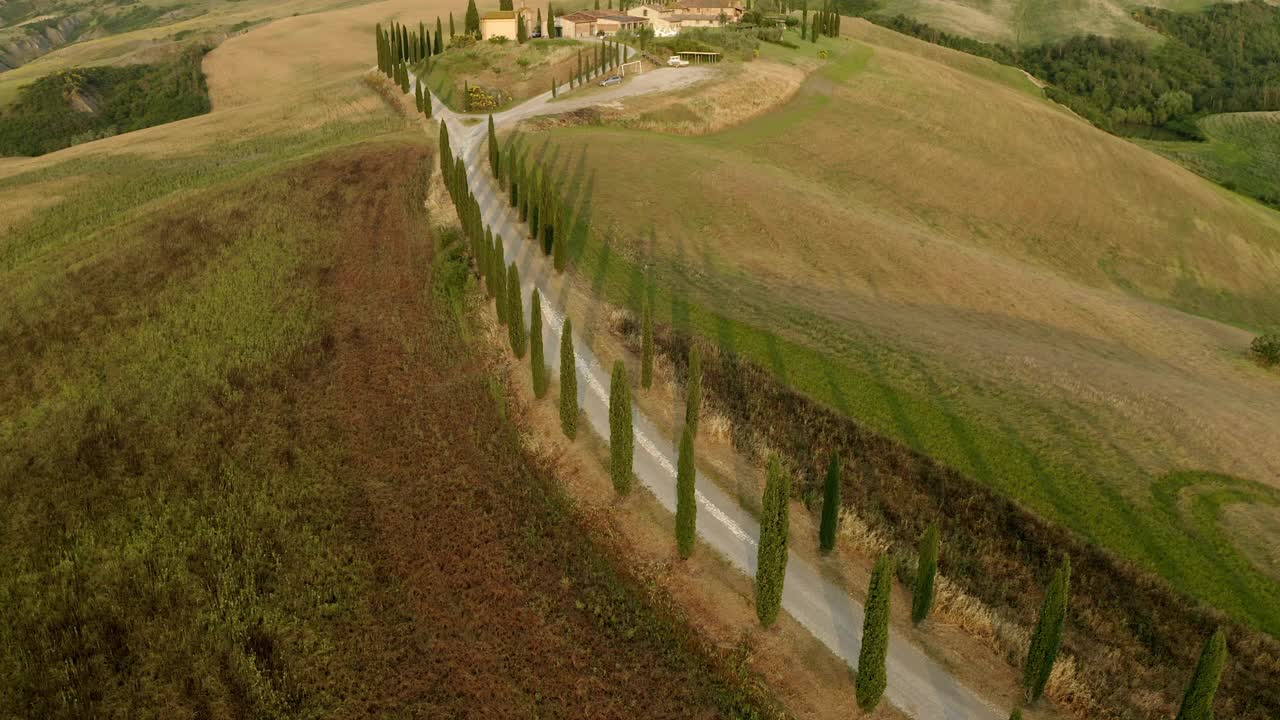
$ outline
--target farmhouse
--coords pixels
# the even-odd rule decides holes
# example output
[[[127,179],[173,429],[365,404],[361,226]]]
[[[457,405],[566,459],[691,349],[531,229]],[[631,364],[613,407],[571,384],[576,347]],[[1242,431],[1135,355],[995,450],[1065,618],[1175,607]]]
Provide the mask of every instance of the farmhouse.
[[[527,33],[531,33],[536,29],[534,11],[521,2],[519,9],[510,11],[493,11],[485,13],[481,18],[481,40],[487,40],[493,37],[503,37],[514,40],[518,38],[518,29],[519,19],[523,17]]]
[[[726,22],[738,22],[741,18],[743,11],[742,4],[733,0],[679,0],[672,5],[675,15],[682,18],[695,17],[701,19],[707,17],[715,18],[717,25]]]
[[[629,8],[626,14],[647,19],[656,37],[669,37],[678,34],[681,28],[681,21],[675,17],[673,7],[654,4],[641,4]]]
[[[647,18],[610,11],[584,10],[561,16],[557,21],[561,36],[570,38],[591,37],[601,34],[611,36],[623,30],[636,31],[648,24]]]

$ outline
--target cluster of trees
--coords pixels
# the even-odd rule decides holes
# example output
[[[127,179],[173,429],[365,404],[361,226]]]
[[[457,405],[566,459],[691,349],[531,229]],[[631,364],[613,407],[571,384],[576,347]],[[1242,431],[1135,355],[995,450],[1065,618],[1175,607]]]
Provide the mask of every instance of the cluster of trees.
[[[420,22],[416,31],[395,21],[385,30],[380,23],[375,26],[378,67],[384,74],[393,77],[397,66],[407,64],[416,64],[444,51],[444,46],[441,36],[440,18],[437,19],[434,43],[424,23]]]
[[[802,39],[806,39],[816,42],[821,36],[834,37],[839,35],[841,16],[835,4],[829,0],[820,9],[815,12],[811,23],[809,19],[809,10],[807,0],[801,6],[801,21],[799,26]]]
[[[22,88],[16,101],[0,114],[0,155],[37,156],[80,143],[178,120],[209,112],[211,105],[201,63],[207,48],[193,45],[168,61],[152,64],[74,68],[45,76]]]
[[[527,151],[514,142],[505,151],[501,149],[490,118],[489,146],[490,168],[500,187],[506,190],[511,206],[518,209],[522,221],[528,224],[532,240],[538,243],[546,254],[552,255],[555,269],[562,273],[568,262],[568,242],[570,235],[570,220],[558,191],[559,180],[546,169],[537,167],[530,161]]]
[[[568,84],[570,88],[580,87],[594,78],[617,69],[626,61],[627,46],[615,41],[603,40],[584,53],[580,48],[578,52],[577,73],[570,75]],[[557,93],[555,79],[552,83],[553,96]]]
[[[1162,43],[1150,43],[1089,35],[1020,50],[949,34],[901,15],[892,18],[868,17],[874,21],[905,34],[1021,68],[1052,84],[1047,94],[1100,127],[1117,133],[1132,125],[1162,127],[1185,136],[1201,137],[1192,120],[1197,114],[1280,109],[1280,9],[1259,0],[1213,5],[1203,11],[1178,12],[1148,7],[1134,11],[1137,19],[1165,36]]]

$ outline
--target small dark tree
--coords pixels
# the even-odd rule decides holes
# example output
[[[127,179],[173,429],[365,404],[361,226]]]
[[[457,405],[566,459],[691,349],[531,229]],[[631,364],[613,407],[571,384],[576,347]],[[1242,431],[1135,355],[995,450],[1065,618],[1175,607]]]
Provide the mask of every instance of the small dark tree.
[[[532,381],[535,397],[540,398],[544,397],[547,391],[549,382],[548,371],[545,363],[542,333],[542,318],[540,304],[540,294],[537,288],[534,288],[531,295],[530,324],[530,346]]]
[[[1060,648],[1068,598],[1070,575],[1070,560],[1067,556],[1051,582],[1032,636],[1024,670],[1023,682],[1029,693],[1030,699],[1033,703],[1042,696]]]
[[[632,420],[630,390],[625,366],[621,360],[616,360],[613,368],[610,391],[610,459],[611,477],[615,488],[619,495],[627,496],[631,487],[633,475],[633,450],[634,434]]]
[[[822,552],[827,553],[831,552],[835,545],[839,514],[841,503],[841,463],[838,454],[833,452],[830,458],[824,488],[824,499],[821,518],[820,531],[820,548]]]
[[[877,561],[871,579],[864,614],[863,632],[857,670],[856,695],[858,705],[865,713],[873,711],[882,697],[887,684],[886,662],[889,642],[889,627],[893,569],[891,559],[883,554]]]
[[[529,33],[523,15],[520,15],[517,20],[517,41],[519,44],[523,44],[527,42]]]
[[[434,40],[434,54],[442,54],[445,48],[443,40],[442,23],[440,18],[438,15],[437,19]]]
[[[1185,694],[1176,720],[1212,720],[1214,699],[1227,658],[1227,649],[1226,640],[1222,630],[1218,628],[1203,647],[1193,675]]]
[[[482,244],[483,248],[477,259],[482,276],[484,277],[487,297],[493,297],[495,292],[494,265],[492,258],[494,250],[496,246],[492,232],[490,228],[486,228],[485,233],[485,238]]]
[[[801,39],[807,39],[808,11],[807,0],[802,4],[802,18],[799,26],[800,28]]]
[[[575,438],[579,411],[577,400],[576,358],[572,340],[572,328],[570,318],[566,317],[562,329],[560,356],[560,419],[563,432],[570,439]]]
[[[694,548],[696,533],[696,470],[694,450],[694,438],[687,425],[683,433],[679,452],[677,476],[677,499],[676,522],[677,549],[680,557],[686,559],[690,557]]]
[[[552,76],[551,83],[551,94],[553,99],[557,97],[557,86],[556,79]]]
[[[701,348],[695,345],[690,352],[686,407],[686,424],[692,427],[696,436],[701,411],[702,387]]]
[[[494,267],[494,295],[496,300],[495,304],[498,322],[503,325],[507,323],[507,310],[509,306],[509,300],[506,287],[505,256],[503,242],[501,236],[495,236],[495,242],[493,254],[491,261]]]
[[[416,107],[419,112],[423,112],[423,96],[421,86],[415,78],[414,86]]]
[[[454,19],[451,11],[449,14],[449,36],[451,40],[456,36],[455,24]]]
[[[642,362],[641,373],[642,387],[646,389],[650,388],[652,384],[654,353],[653,322],[653,314],[652,303],[645,301],[642,313]]]
[[[912,620],[914,624],[920,624],[928,615],[934,602],[934,584],[939,553],[939,530],[936,523],[929,526],[922,535],[919,545],[918,560],[913,597]]]
[[[1280,364],[1280,333],[1259,335],[1250,344],[1250,354],[1256,362],[1265,367],[1270,367]]]
[[[491,113],[488,118],[488,148],[489,162],[492,174],[496,179],[499,175],[500,151],[493,116]]]
[[[770,456],[767,479],[762,502],[756,576],[756,607],[758,619],[764,627],[769,627],[775,622],[780,611],[788,556],[789,514],[790,483],[788,474],[784,472],[777,456]]]
[[[534,28],[540,31],[542,27],[542,15],[540,7],[537,11],[536,20]],[[548,35],[543,37],[549,37]]]
[[[527,348],[527,338],[524,323],[524,317],[522,303],[522,293],[518,269],[513,261],[509,266],[507,273],[508,310],[507,314],[510,344],[516,358],[523,358]]]
[[[567,259],[569,235],[567,228],[563,228],[556,233],[556,239],[553,245],[553,265],[557,272],[563,272],[567,263]],[[561,214],[557,216],[563,221],[564,216]]]
[[[548,12],[546,18],[546,25],[545,38],[555,38],[554,27],[554,15],[552,6],[549,2],[548,7]]]

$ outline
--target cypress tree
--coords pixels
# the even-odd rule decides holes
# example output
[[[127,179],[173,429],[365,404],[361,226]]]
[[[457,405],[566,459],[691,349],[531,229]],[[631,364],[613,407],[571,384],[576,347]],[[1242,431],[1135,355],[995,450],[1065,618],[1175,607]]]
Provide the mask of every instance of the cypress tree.
[[[423,108],[423,99],[421,87],[416,78],[414,83],[415,95],[415,99],[416,107],[419,112],[422,112]]]
[[[540,226],[541,192],[540,186],[543,180],[541,173],[534,175],[530,183],[527,201],[529,207],[528,212],[528,222],[531,238],[536,241],[538,239]]]
[[[939,553],[939,529],[935,522],[928,527],[922,535],[919,543],[918,560],[913,597],[912,620],[914,624],[920,624],[928,615],[934,602],[934,584]]]
[[[553,245],[553,266],[557,272],[563,272],[566,266],[567,262],[568,241],[569,235],[566,228],[562,228],[557,234],[557,238]],[[563,213],[557,217],[563,218]]]
[[[491,260],[495,268],[494,275],[494,293],[496,300],[497,319],[500,324],[507,324],[507,310],[510,301],[507,296],[506,279],[507,275],[504,265],[504,259],[503,242],[501,236],[495,236],[494,254]]]
[[[802,4],[802,17],[799,25],[800,29],[801,39],[807,39],[808,11],[807,4],[807,0]]]
[[[449,17],[449,36],[452,40],[456,35],[455,25],[454,18],[450,10]]]
[[[448,182],[448,170],[453,164],[448,130],[446,122],[441,121],[439,129],[439,135],[438,144],[440,155],[442,177]]]
[[[1023,684],[1028,689],[1032,703],[1041,698],[1060,649],[1068,597],[1070,574],[1070,559],[1066,557],[1050,585],[1043,604],[1038,621],[1033,633],[1024,670]]]
[[[1203,647],[1193,675],[1185,693],[1176,720],[1212,720],[1214,699],[1227,658],[1227,649],[1226,640],[1222,630],[1218,628]]]
[[[443,40],[442,25],[441,19],[438,15],[436,25],[434,41],[434,54],[442,54],[445,48]]]
[[[375,25],[375,38],[377,62],[378,71],[384,71],[384,56],[382,48],[382,39],[380,23]]]
[[[500,0],[499,6],[499,10],[504,11],[513,11],[513,0]]]
[[[546,18],[546,29],[544,37],[549,39],[555,37],[554,30],[554,16],[552,6],[549,2],[548,5],[548,12]]]
[[[887,555],[882,555],[877,561],[871,578],[865,610],[863,632],[857,670],[856,695],[858,705],[865,712],[871,712],[878,704],[887,685],[886,663],[889,640],[890,605],[892,585],[892,563]]]
[[[480,249],[477,255],[477,268],[484,280],[486,296],[493,297],[492,265],[491,258],[493,246],[494,247],[492,229],[486,226],[484,235],[478,243]]]
[[[507,313],[510,343],[514,354],[518,359],[523,358],[527,347],[527,337],[525,333],[522,294],[518,270],[514,262],[511,262],[507,271],[507,287],[509,307]]]
[[[783,471],[777,455],[770,457],[766,486],[764,491],[760,521],[760,538],[758,548],[756,578],[756,607],[758,619],[764,627],[769,627],[776,621],[781,605],[788,554],[790,480],[788,474]]]
[[[646,301],[643,308],[642,327],[642,366],[641,371],[642,387],[646,389],[650,388],[652,384],[654,346],[653,329],[653,316],[652,303]]]
[[[676,526],[677,549],[681,558],[686,559],[690,557],[694,548],[696,532],[696,471],[693,435],[687,425],[682,436],[678,461]]]
[[[508,160],[508,166],[507,175],[509,202],[510,206],[514,208],[518,206],[519,176],[519,166],[514,146],[507,154]]]
[[[551,93],[553,99],[557,97],[557,84],[554,75],[551,80]]]
[[[410,58],[410,54],[411,50],[410,46],[408,30],[406,26],[401,25],[400,28],[401,42],[400,46],[401,50],[401,60],[406,63]]]
[[[630,392],[625,365],[621,360],[616,360],[613,368],[610,391],[610,441],[611,475],[614,486],[619,495],[627,496],[631,487],[633,475],[633,431]]]
[[[432,102],[430,90],[424,91],[423,106],[423,113],[427,119],[432,118]]]
[[[820,529],[820,547],[822,552],[827,553],[831,552],[834,548],[841,504],[841,463],[838,454],[833,452],[830,458],[824,488],[824,500],[822,510]]]
[[[545,363],[543,346],[542,329],[542,321],[540,305],[540,294],[537,288],[534,288],[531,295],[530,326],[530,347],[532,380],[535,397],[540,398],[544,397],[548,388],[548,371]]]
[[[488,144],[489,162],[492,174],[496,179],[499,175],[499,165],[500,153],[493,115],[489,113],[488,122]]]
[[[818,42],[818,37],[820,25],[820,13],[815,12],[811,26],[810,33],[810,38],[811,42],[816,43]]]
[[[560,417],[562,429],[565,435],[571,439],[575,438],[579,411],[577,400],[577,386],[575,354],[572,342],[572,332],[571,319],[566,316],[562,330],[560,354]]]
[[[520,45],[526,43],[528,39],[528,32],[523,15],[520,15],[517,20],[517,41]]]
[[[686,424],[692,427],[696,436],[698,428],[702,396],[702,383],[701,352],[700,347],[695,345],[690,351],[686,406]]]
[[[426,58],[430,53],[428,45],[428,34],[424,22],[420,20],[418,34],[418,60]]]

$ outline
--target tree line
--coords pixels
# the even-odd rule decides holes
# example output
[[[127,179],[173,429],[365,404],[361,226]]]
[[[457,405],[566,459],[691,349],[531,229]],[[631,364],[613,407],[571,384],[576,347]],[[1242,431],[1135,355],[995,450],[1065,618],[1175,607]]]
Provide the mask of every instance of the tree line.
[[[484,282],[486,295],[494,299],[497,320],[508,327],[509,346],[517,359],[523,359],[528,344],[535,397],[543,398],[550,383],[542,346],[541,298],[535,287],[530,294],[530,331],[524,329],[523,292],[515,263],[506,264],[503,241],[485,225],[461,159],[452,157],[447,127],[440,123],[440,169],[454,201],[465,236],[470,239],[475,272]],[[514,142],[504,153],[490,115],[488,130],[489,172],[528,226],[528,237],[553,256],[566,231],[553,176],[538,167]],[[790,476],[776,454],[769,458],[759,521],[755,583],[757,618],[763,627],[771,627],[780,615],[789,549]],[[855,687],[857,703],[865,713],[876,709],[886,689],[894,562],[887,553],[876,560],[867,591]],[[678,556],[688,560],[696,547],[696,439],[702,408],[702,353],[695,343],[689,354],[684,419],[677,461],[675,543]],[[1034,704],[1043,696],[1062,646],[1071,577],[1070,557],[1064,556],[1047,589],[1027,649],[1022,676],[1027,702]],[[625,363],[617,359],[612,369],[609,404],[610,478],[618,495],[627,496],[634,484],[634,435],[631,386]],[[1176,720],[1212,720],[1213,701],[1227,658],[1226,639],[1220,628],[1207,638],[1183,697]],[[926,621],[933,606],[941,543],[938,525],[933,523],[920,535],[912,597],[911,620],[916,626]],[[561,335],[560,390],[559,408],[562,432],[571,440],[576,437],[579,416],[577,371],[571,319],[566,316]],[[827,466],[818,543],[822,553],[833,553],[838,540],[844,459],[833,453]],[[641,310],[641,388],[650,389],[653,375],[653,304],[646,302]],[[564,269],[563,261],[554,263],[558,272]],[[1010,717],[1022,717],[1017,708]]]
[[[1245,2],[1214,5],[1200,12],[1179,12],[1149,7],[1134,11],[1134,18],[1163,35],[1163,42],[1153,43],[1088,35],[1020,50],[947,33],[902,15],[886,18],[870,14],[867,19],[905,34],[1023,69],[1051,84],[1045,93],[1102,128],[1116,133],[1132,126],[1162,127],[1187,137],[1202,137],[1192,121],[1199,114],[1280,109],[1280,9],[1259,0]]]

